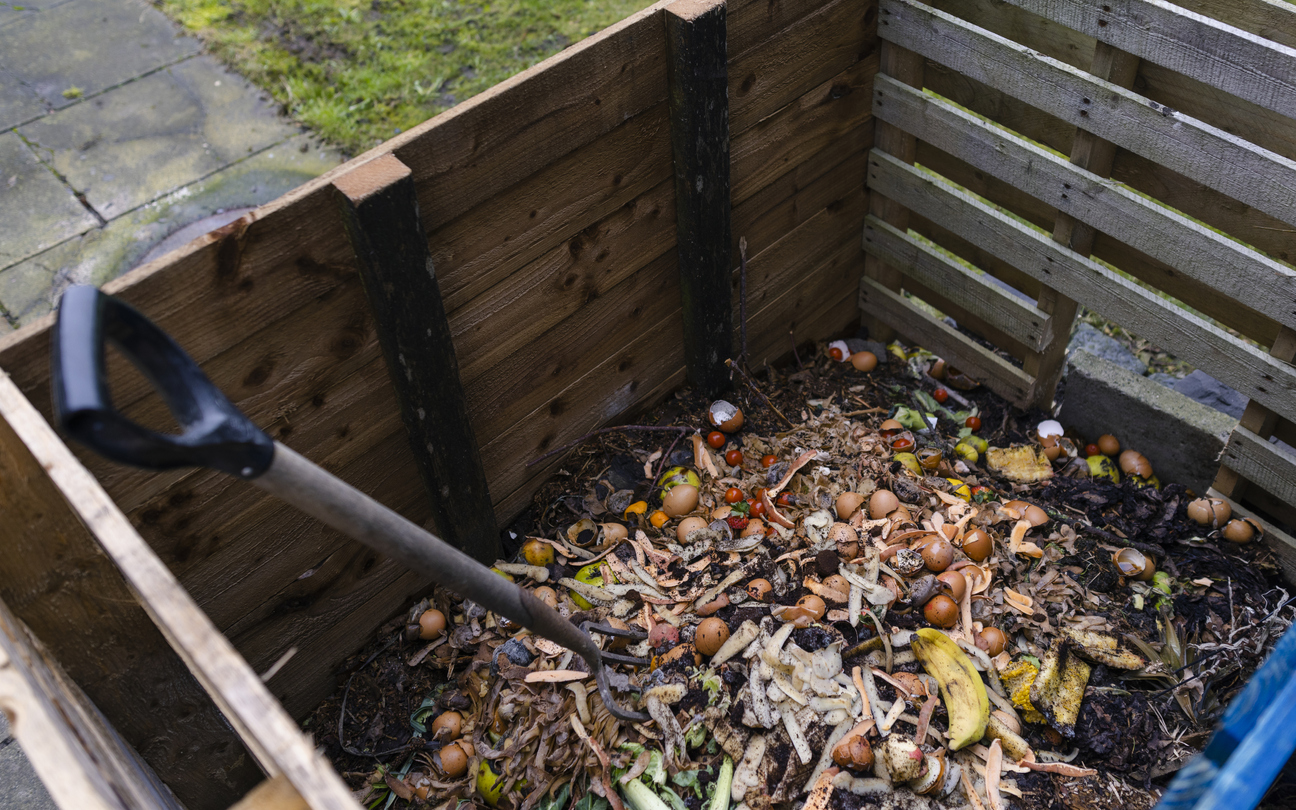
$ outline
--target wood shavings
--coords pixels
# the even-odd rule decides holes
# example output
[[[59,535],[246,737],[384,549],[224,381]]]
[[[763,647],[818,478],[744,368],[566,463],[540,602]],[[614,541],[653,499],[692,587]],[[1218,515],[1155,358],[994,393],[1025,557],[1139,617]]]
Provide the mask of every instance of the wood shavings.
[[[559,670],[537,671],[529,673],[525,678],[526,683],[563,683],[582,680],[591,677],[591,673],[577,670],[569,670],[561,669]]]

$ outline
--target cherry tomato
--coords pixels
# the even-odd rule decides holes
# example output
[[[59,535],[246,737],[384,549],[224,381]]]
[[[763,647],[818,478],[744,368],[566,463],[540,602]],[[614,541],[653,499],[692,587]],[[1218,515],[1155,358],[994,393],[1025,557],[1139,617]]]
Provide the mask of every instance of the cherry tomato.
[[[726,438],[725,434],[719,431],[712,431],[707,436],[706,440],[709,446],[715,449],[723,447],[726,442]]]
[[[755,490],[754,494],[754,498],[759,501],[762,501],[765,495],[768,491],[768,488],[762,487]]]
[[[900,436],[892,440],[891,446],[893,450],[904,452],[912,450],[914,446],[914,442],[909,438],[904,436]]]
[[[1085,453],[1086,457],[1095,456],[1102,454],[1097,444],[1092,443],[1085,446]]]
[[[932,396],[937,402],[942,404],[948,400],[949,394],[945,388],[937,388]]]
[[[761,460],[762,467],[768,468],[777,463],[777,456],[770,454],[768,455],[764,455]]]
[[[747,501],[749,508],[749,514],[753,517],[764,517],[766,510],[764,504],[760,499],[752,498]]]
[[[981,429],[982,423],[980,418],[975,416],[968,416],[965,421],[965,426],[975,432],[977,432]]]
[[[743,454],[741,450],[737,449],[731,449],[725,453],[725,462],[730,466],[741,466],[743,459]]]
[[[743,493],[738,487],[729,487],[725,493],[725,501],[730,504],[736,503],[743,499]]]
[[[794,506],[794,498],[790,492],[784,492],[779,494],[776,501],[779,506]]]
[[[834,347],[829,350],[830,357],[834,360],[839,362],[844,359],[844,355],[842,351],[839,347]]]

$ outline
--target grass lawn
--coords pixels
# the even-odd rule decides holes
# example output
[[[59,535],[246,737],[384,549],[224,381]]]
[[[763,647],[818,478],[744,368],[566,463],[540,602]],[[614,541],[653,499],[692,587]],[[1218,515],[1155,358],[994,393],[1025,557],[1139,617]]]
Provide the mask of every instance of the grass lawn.
[[[213,53],[278,100],[291,116],[352,156],[374,146],[650,4],[652,0],[483,0],[477,3],[454,0],[156,0],[161,10],[202,38]]]

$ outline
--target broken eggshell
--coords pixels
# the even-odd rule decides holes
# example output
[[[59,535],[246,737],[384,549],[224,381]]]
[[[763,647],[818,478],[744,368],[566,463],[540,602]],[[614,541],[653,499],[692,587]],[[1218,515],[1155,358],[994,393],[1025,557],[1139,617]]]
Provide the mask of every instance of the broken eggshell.
[[[1156,569],[1154,561],[1136,548],[1121,548],[1112,555],[1113,562],[1123,576],[1144,581],[1150,580],[1155,575]]]
[[[708,409],[708,418],[711,425],[723,432],[732,434],[740,430],[744,422],[742,411],[736,406],[726,400],[715,400]]]
[[[1232,509],[1228,502],[1214,498],[1200,498],[1191,502],[1187,508],[1188,517],[1199,524],[1217,529],[1226,524],[1231,518]]]

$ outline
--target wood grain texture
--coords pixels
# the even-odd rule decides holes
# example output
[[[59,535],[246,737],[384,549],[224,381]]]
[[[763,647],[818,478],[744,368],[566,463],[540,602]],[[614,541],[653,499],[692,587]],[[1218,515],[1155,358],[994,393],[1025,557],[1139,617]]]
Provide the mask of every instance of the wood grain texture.
[[[1221,462],[1256,486],[1260,487],[1279,499],[1291,503],[1296,503],[1296,458],[1240,424],[1234,430],[1221,456]]]
[[[730,38],[729,81],[728,85],[731,111],[731,131],[737,135],[859,62],[877,54],[876,4],[862,4],[853,0],[831,0],[823,4],[799,3],[778,4],[807,7],[810,11],[765,39],[746,47]],[[730,12],[734,18],[743,12]]]
[[[425,230],[431,235],[441,226],[579,148],[593,142],[635,116],[666,100],[666,63],[663,9],[671,0],[662,0],[383,144],[374,151],[389,151],[410,167],[419,190],[420,212]]]
[[[0,600],[0,705],[24,754],[58,807],[92,810],[182,810],[182,806],[135,751],[129,746],[26,626]]]
[[[632,118],[600,138],[561,158],[429,233],[429,249],[439,277],[448,312],[454,312],[539,257],[576,236],[591,223],[595,223],[671,177],[669,125],[665,101]]]
[[[0,432],[11,458],[20,459],[27,453],[28,465],[39,465],[48,475],[29,475],[30,484],[45,490],[33,506],[64,515],[65,532],[77,531],[82,545],[90,545],[101,554],[99,567],[113,565],[121,572],[114,589],[107,578],[92,600],[134,592],[143,611],[133,610],[146,626],[150,620],[174,652],[167,651],[150,661],[152,671],[119,664],[116,678],[127,677],[112,702],[118,709],[134,696],[146,703],[159,699],[156,693],[142,685],[160,677],[188,681],[165,662],[182,660],[181,673],[187,667],[270,775],[282,773],[315,808],[355,808],[350,792],[267,691],[257,677],[142,540],[108,496],[7,377],[0,377],[0,413],[5,417]],[[239,756],[228,758],[223,785],[208,768],[219,767],[218,751],[238,752],[229,742],[191,761],[191,773],[172,773],[154,763],[155,769],[188,806],[228,806],[232,799],[221,801],[236,777]],[[130,661],[140,662],[149,646],[148,635],[137,630],[118,635],[111,645]],[[166,736],[176,733],[184,714],[171,715],[146,707],[127,718],[130,722],[171,724]],[[205,784],[206,794],[187,795],[176,787],[192,787],[195,779]],[[59,654],[60,661],[89,658],[83,649],[74,656]],[[170,747],[193,750],[191,742],[175,740]],[[248,761],[243,758],[242,778],[252,776]],[[119,718],[113,723],[129,737],[128,726]],[[152,746],[137,746],[147,760]],[[108,680],[108,673],[98,673],[99,685]],[[230,728],[220,721],[216,726],[227,735]],[[86,529],[73,528],[78,518]],[[48,545],[49,535],[44,535],[40,544]],[[61,494],[71,510],[58,501]],[[107,711],[104,699],[95,702]],[[69,639],[75,635],[62,627]]]
[[[737,208],[748,198],[826,148],[836,145],[844,156],[870,147],[873,141],[873,131],[870,125],[872,76],[877,72],[876,56],[858,63],[734,137],[731,146],[732,205]]]
[[[1265,407],[1259,402],[1251,401],[1247,405],[1239,421],[1238,427],[1250,431],[1261,439],[1267,440],[1282,428],[1282,433],[1289,433],[1294,424],[1279,419],[1277,414]],[[1240,500],[1245,495],[1248,482],[1227,463],[1222,463],[1219,469],[1213,486],[1231,497]],[[1296,330],[1284,327],[1279,333],[1269,350],[1270,355],[1278,360],[1290,363],[1296,360]]]
[[[398,397],[413,456],[427,492],[435,524],[442,539],[484,563],[492,564],[502,552],[486,478],[459,374],[458,362],[441,292],[418,215],[416,189],[407,167],[391,155],[382,155],[336,182],[345,224],[355,252],[390,376]],[[344,178],[360,178],[367,182],[344,182]]]
[[[1006,291],[1000,286],[973,273],[929,245],[883,222],[871,215],[864,224],[864,250],[875,252],[886,262],[901,269],[907,278],[912,278],[926,287],[940,290],[970,313],[995,325],[1034,351],[1042,349],[1047,334],[1044,327],[1047,316],[1022,298]]]
[[[229,809],[231,810],[310,810],[309,806],[282,774],[276,777],[264,781]]]
[[[1027,402],[1032,378],[1020,369],[916,306],[902,295],[886,288],[866,276],[860,282],[860,308],[892,325],[901,335],[952,363],[1010,401],[1019,404]]]
[[[724,361],[733,354],[732,314],[727,293],[731,238],[730,137],[726,43],[726,9],[723,0],[703,4],[692,0],[666,8],[670,129],[674,175],[676,238],[683,318],[682,338],[689,384],[704,396],[715,397],[729,387],[729,373]]]
[[[1072,28],[1120,49],[1290,117],[1296,117],[1296,50],[1211,18],[1160,0],[1114,0],[1101,6],[1079,0],[1007,0],[1014,5]]]
[[[1296,162],[1093,76],[912,0],[882,0],[881,36],[923,54],[1134,153],[1157,162],[1284,221],[1296,218]]]
[[[1088,259],[1078,255],[1015,220],[938,179],[920,172],[876,150],[870,157],[870,183],[925,216],[943,222],[964,237],[997,254],[1071,298],[1201,368],[1236,389],[1289,418],[1296,413],[1296,377],[1291,366],[1272,357]]]
[[[1286,46],[1296,48],[1296,7],[1284,0],[1180,0],[1177,5],[1201,15],[1215,19]]]
[[[1032,142],[992,125],[952,104],[879,76],[875,84],[875,115],[907,129],[931,144],[1101,231],[1117,235],[1133,247],[1179,270],[1183,274],[1280,322],[1296,326],[1296,271],[1234,240],[1228,238],[1113,181],[1096,176]]]

